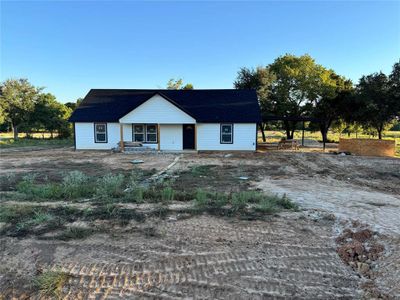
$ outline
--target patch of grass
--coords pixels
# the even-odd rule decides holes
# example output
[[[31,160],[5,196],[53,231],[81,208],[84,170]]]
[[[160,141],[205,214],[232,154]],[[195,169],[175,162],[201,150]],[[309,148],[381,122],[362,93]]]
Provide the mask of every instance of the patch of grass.
[[[168,186],[169,187],[165,187],[161,192],[161,199],[163,204],[166,204],[174,200],[174,198],[175,192],[173,188]]]
[[[124,184],[124,175],[120,174],[115,175],[111,174],[107,174],[98,180],[96,184],[96,195],[103,198],[109,198],[107,197],[117,198],[123,196]]]
[[[249,198],[247,194],[243,192],[238,192],[240,193],[236,193],[232,194],[231,203],[232,209],[235,213],[236,212],[240,211],[246,208],[249,201]]]
[[[64,199],[74,199],[82,197],[91,196],[93,193],[93,187],[90,183],[88,177],[79,171],[73,171],[65,174],[61,183],[54,183],[36,184],[35,180],[36,178],[36,174],[30,174],[23,177],[21,181],[17,185],[17,191],[25,195],[29,199],[35,200],[46,199],[51,199],[55,200]]]
[[[207,207],[208,203],[208,195],[206,191],[202,189],[197,189],[195,195],[195,207],[199,209],[204,209]]]
[[[14,173],[10,173],[5,175],[0,176],[0,190],[5,191],[10,191],[15,189],[16,179],[16,177]]]
[[[278,205],[285,209],[294,210],[296,211],[299,210],[299,206],[288,198],[285,193],[282,197],[278,197],[277,202]]]
[[[89,177],[83,173],[79,171],[71,171],[64,176],[62,182],[62,193],[64,198],[71,199],[88,196],[93,193],[93,187],[89,183]]]
[[[45,139],[39,138],[28,138],[24,137],[17,140],[15,140],[12,137],[6,138],[1,137],[0,142],[0,149],[10,148],[27,147],[39,146],[44,147],[52,147],[57,146],[62,147],[73,146],[73,139],[60,139],[56,138],[52,139],[46,138]]]
[[[38,275],[34,280],[34,284],[40,292],[40,297],[47,297],[45,298],[51,297],[58,298],[61,296],[62,288],[68,281],[71,276],[67,273],[59,271],[47,271]]]
[[[294,210],[298,210],[298,205],[290,200],[285,194],[281,197],[280,197],[276,195],[273,196],[269,195],[265,195],[257,204],[254,209],[259,212],[266,213],[274,213],[282,210],[283,209]]]
[[[195,166],[191,166],[190,171],[191,175],[195,177],[206,176],[210,174],[210,171],[213,166],[214,168],[214,165],[193,165]]]
[[[0,222],[10,223],[14,224],[19,222],[27,218],[31,218],[34,216],[35,212],[35,207],[31,206],[23,205],[0,205]]]
[[[55,237],[57,239],[65,241],[76,239],[84,239],[93,234],[94,232],[94,230],[90,228],[76,227],[70,227]]]

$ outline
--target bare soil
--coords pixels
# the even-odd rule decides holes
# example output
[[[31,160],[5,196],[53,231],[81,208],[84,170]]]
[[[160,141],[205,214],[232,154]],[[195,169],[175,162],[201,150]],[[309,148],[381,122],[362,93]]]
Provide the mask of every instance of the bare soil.
[[[107,233],[98,233],[82,240],[60,241],[39,239],[33,236],[18,238],[0,236],[0,293],[6,299],[11,298],[38,297],[29,280],[38,272],[49,269],[63,270],[72,276],[63,290],[64,299],[108,298],[167,298],[246,299],[285,298],[308,299],[352,299],[367,298],[400,299],[400,159],[394,159],[330,155],[321,153],[267,152],[263,153],[220,153],[184,154],[169,171],[175,178],[174,187],[184,189],[204,188],[226,192],[257,188],[268,193],[285,194],[301,206],[301,212],[286,212],[268,216],[265,220],[247,221],[233,218],[204,215],[188,218],[173,216],[166,219],[149,219],[143,223],[132,221],[126,226],[115,226]],[[16,181],[25,174],[34,172],[59,180],[62,171],[80,170],[90,175],[101,175],[105,173],[130,172],[135,166],[154,174],[174,162],[176,154],[117,154],[90,151],[74,152],[67,148],[22,152],[1,152],[0,175],[15,174]],[[145,163],[134,166],[129,162],[134,159],[143,159]],[[9,200],[5,194],[1,194],[3,203]]]

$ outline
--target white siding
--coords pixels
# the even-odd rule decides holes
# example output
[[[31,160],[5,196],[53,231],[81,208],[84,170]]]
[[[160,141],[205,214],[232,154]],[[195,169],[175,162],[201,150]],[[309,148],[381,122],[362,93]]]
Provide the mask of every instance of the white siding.
[[[161,125],[160,126],[160,149],[163,150],[182,150],[183,148],[183,131],[182,126],[181,124],[177,125],[167,125],[163,124]]]
[[[256,151],[256,123],[235,123],[233,127],[233,144],[220,144],[220,123],[197,123],[197,150],[233,150],[252,151]]]
[[[120,123],[141,123],[176,124],[193,123],[197,123],[193,118],[165,99],[159,95],[156,95],[151,98],[120,119]]]
[[[110,149],[116,147],[120,139],[120,123],[107,123],[107,143],[95,143],[94,130],[94,123],[75,123],[76,149],[98,149],[103,150]]]
[[[130,141],[131,143],[132,139],[132,124],[123,124],[123,135],[124,141]]]

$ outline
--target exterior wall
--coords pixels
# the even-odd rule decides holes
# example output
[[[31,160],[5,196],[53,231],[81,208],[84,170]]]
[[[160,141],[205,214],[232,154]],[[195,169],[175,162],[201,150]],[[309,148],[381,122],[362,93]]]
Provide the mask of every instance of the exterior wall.
[[[159,95],[156,95],[151,98],[126,115],[120,119],[120,123],[144,123],[151,124],[149,123],[162,124],[175,124],[196,123],[195,119],[190,116],[168,101]]]
[[[197,150],[225,150],[256,151],[256,123],[234,123],[233,128],[233,144],[220,144],[220,123],[197,123]]]
[[[177,125],[171,125],[161,124],[160,127],[160,149],[163,150],[182,150],[183,148],[183,129],[181,124]]]
[[[233,127],[233,144],[220,144],[220,123],[201,123],[197,125],[197,150],[223,150],[256,151],[256,123],[235,123]],[[94,123],[75,123],[76,145],[76,149],[80,149],[107,150],[116,147],[120,140],[120,123],[107,123],[107,143],[95,143],[94,132]],[[183,133],[182,124],[160,124],[160,150],[182,150],[183,146]],[[124,141],[132,141],[132,128],[131,124],[123,124]],[[146,146],[157,149],[158,144],[146,144]]]
[[[123,135],[124,141],[128,141],[131,142],[133,137],[132,126],[132,124],[123,124]]]
[[[95,143],[94,130],[94,123],[75,123],[76,149],[85,149],[104,150],[113,148],[118,146],[116,145],[120,140],[120,123],[107,123],[107,143]]]
[[[365,156],[395,156],[395,140],[388,140],[366,139],[347,139],[341,138],[339,141],[339,147],[338,152],[349,152],[353,154]]]

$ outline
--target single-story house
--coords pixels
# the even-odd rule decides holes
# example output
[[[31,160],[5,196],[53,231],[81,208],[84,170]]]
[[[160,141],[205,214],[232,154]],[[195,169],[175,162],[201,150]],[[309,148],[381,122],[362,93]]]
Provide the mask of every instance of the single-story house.
[[[196,90],[148,90],[126,89],[91,89],[68,121],[73,122],[75,137],[75,149],[111,149],[121,145],[120,141],[129,142],[158,150],[176,151],[189,149],[194,150],[224,150],[255,151],[257,142],[257,123],[261,121],[260,110],[255,90],[218,89]]]

